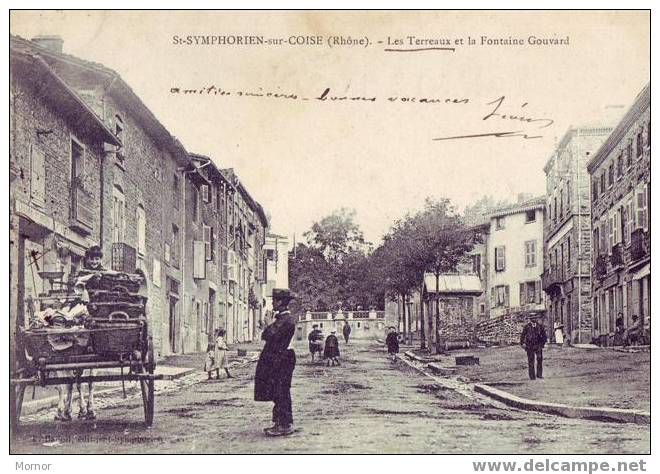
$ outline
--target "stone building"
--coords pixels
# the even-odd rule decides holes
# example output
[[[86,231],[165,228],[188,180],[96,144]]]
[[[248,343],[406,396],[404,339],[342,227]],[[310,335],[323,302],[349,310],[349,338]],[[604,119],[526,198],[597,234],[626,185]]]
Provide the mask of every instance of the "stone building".
[[[543,290],[548,294],[548,325],[562,325],[567,339],[572,342],[583,343],[591,341],[592,319],[590,294],[591,290],[591,248],[590,185],[586,164],[613,129],[605,126],[583,126],[569,129],[562,138],[545,165],[544,170],[546,176],[547,198],[546,206],[548,213],[544,223],[544,255]]]
[[[591,186],[592,279],[593,336],[601,345],[613,344],[616,321],[620,314],[626,327],[632,323],[632,316],[637,315],[646,327],[650,321],[650,134],[650,83],[638,95],[633,104],[587,165]]]
[[[483,292],[481,281],[477,275],[471,274],[441,274],[436,282],[436,275],[427,272],[424,276],[424,286],[425,318],[434,321],[431,330],[434,339],[440,348],[446,343],[468,341],[473,341],[478,308],[477,299]],[[429,314],[434,315],[432,319],[428,318]],[[439,318],[435,317],[439,313]]]
[[[152,329],[157,356],[203,350],[213,329],[222,325],[231,330],[232,342],[250,339],[259,320],[265,276],[262,249],[268,224],[264,211],[233,174],[220,171],[207,156],[191,154],[172,136],[117,73],[101,65],[63,53],[63,42],[57,37],[40,37],[30,41],[11,36],[11,192],[12,288],[16,288],[12,318],[24,319],[26,309],[24,303],[55,286],[59,287],[80,265],[84,250],[95,243],[103,248],[107,268],[122,255],[125,265],[141,270],[147,277],[148,291],[147,315]]]
[[[40,55],[42,49],[26,41],[10,37],[10,159],[11,181],[10,224],[10,251],[12,265],[10,269],[12,304],[10,311],[12,334],[17,325],[24,326],[31,310],[39,310],[37,300],[42,294],[63,288],[72,275],[81,268],[83,255],[87,248],[102,241],[104,236],[103,205],[103,162],[108,159],[106,150],[119,145],[120,141],[109,127],[56,72]],[[56,47],[60,43],[51,39]]]

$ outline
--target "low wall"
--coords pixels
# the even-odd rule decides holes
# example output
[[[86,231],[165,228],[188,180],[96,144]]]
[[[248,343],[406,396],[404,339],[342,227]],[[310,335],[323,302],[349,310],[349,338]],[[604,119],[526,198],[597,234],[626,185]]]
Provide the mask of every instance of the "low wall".
[[[479,342],[492,344],[505,345],[519,344],[520,340],[520,336],[524,326],[528,320],[529,313],[525,312],[512,312],[490,319],[478,322],[475,327],[475,339]]]

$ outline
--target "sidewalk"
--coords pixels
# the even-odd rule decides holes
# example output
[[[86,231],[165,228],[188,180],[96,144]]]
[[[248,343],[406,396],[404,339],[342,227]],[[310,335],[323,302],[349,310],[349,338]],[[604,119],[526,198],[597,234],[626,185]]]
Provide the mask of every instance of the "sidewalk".
[[[561,347],[551,345],[544,350],[544,379],[528,380],[526,353],[518,346],[482,348],[474,348],[456,351],[444,357],[440,365],[454,367],[454,356],[471,354],[480,359],[480,365],[466,366],[456,366],[456,374],[476,383],[488,385],[522,398],[545,402],[587,407],[602,407],[650,411],[650,352],[626,353],[604,348],[587,348]]]

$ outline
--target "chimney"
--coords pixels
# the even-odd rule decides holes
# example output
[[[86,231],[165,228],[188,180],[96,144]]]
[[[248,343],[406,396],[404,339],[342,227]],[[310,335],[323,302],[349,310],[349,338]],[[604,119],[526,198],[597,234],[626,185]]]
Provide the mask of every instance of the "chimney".
[[[38,46],[46,49],[53,52],[58,53],[63,53],[63,42],[62,38],[58,35],[41,35],[32,38],[31,41]]]

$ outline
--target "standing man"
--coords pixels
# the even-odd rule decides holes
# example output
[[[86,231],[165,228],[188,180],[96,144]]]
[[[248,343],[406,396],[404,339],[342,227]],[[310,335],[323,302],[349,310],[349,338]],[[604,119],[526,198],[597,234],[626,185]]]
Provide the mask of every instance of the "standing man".
[[[292,401],[290,392],[292,376],[296,362],[295,352],[292,347],[295,330],[295,320],[288,308],[289,302],[296,296],[287,289],[273,289],[273,306],[274,322],[266,321],[267,325],[261,336],[265,343],[257,364],[255,378],[255,401],[274,401],[272,421],[274,425],[264,430],[267,435],[274,436],[284,436],[293,433]]]
[[[547,337],[545,329],[543,325],[537,322],[537,316],[532,314],[528,317],[528,322],[523,329],[520,340],[520,344],[527,351],[529,379],[534,380],[537,378],[543,379],[543,347],[547,341]],[[536,371],[535,368],[535,358],[536,360]]]
[[[347,322],[349,321],[345,321],[342,330],[343,335],[346,343],[350,342],[349,341],[349,337],[351,332],[351,328],[349,323]]]

